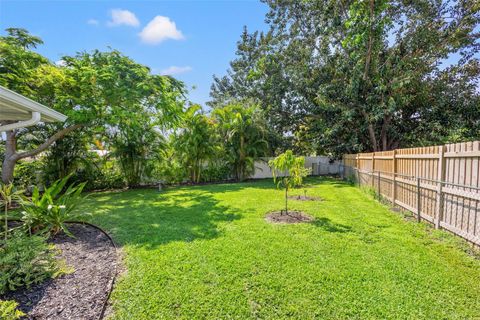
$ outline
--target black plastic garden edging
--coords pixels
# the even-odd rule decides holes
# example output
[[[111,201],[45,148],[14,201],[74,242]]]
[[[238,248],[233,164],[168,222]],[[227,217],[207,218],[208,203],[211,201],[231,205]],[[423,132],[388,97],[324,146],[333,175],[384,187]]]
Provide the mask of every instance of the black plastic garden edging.
[[[95,228],[105,234],[110,241],[114,248],[117,262],[115,265],[115,268],[111,284],[104,302],[102,308],[99,318],[99,320],[103,319],[107,306],[107,304],[110,298],[113,287],[114,286],[117,274],[118,253],[118,249],[112,237],[104,230],[100,227],[88,222],[80,221],[66,221],[66,223],[75,224],[81,224],[88,225],[94,228]]]

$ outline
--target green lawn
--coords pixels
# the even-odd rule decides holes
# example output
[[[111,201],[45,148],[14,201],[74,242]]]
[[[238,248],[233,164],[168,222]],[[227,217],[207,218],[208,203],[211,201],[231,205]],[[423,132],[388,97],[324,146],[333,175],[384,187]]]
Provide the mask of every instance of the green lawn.
[[[265,212],[281,208],[284,194],[275,188],[272,181],[249,183],[172,188],[160,193],[155,190],[140,190],[92,195],[82,208],[93,214],[92,221],[108,230],[124,251],[126,271],[117,284],[112,296],[115,319],[373,319],[480,319],[480,262],[459,249],[459,240],[443,232],[435,231],[423,224],[408,221],[372,199],[368,194],[357,188],[332,179],[311,179],[308,195],[323,197],[323,202],[307,202],[291,201],[292,208],[302,210],[315,217],[316,222],[291,225],[273,225],[264,221]]]

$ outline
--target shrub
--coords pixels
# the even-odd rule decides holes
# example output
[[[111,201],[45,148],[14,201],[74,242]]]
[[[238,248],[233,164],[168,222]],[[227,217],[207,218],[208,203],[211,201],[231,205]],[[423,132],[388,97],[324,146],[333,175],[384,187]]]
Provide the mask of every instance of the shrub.
[[[65,225],[66,221],[77,219],[80,215],[73,212],[76,207],[84,198],[81,194],[86,183],[81,183],[77,185],[74,183],[69,186],[63,194],[62,192],[70,176],[66,177],[56,181],[49,187],[45,189],[44,193],[40,195],[38,188],[34,187],[31,200],[22,202],[22,206],[24,210],[22,213],[22,219],[30,233],[39,231],[43,231],[55,234],[62,230],[67,234],[72,236]]]
[[[34,284],[40,283],[45,280],[59,274],[61,270],[55,258],[55,251],[53,245],[47,244],[45,237],[36,235],[30,236],[20,231],[15,231],[7,241],[0,242],[0,295],[10,290],[15,290],[20,287],[26,286],[27,288]]]
[[[202,170],[201,181],[202,182],[210,182],[223,181],[227,180],[232,177],[231,176],[231,168],[227,165],[220,165],[212,164]]]
[[[28,192],[31,190],[32,186],[36,185],[41,181],[37,181],[39,173],[37,173],[41,170],[42,164],[40,161],[19,161],[15,167],[14,176],[14,183],[17,188],[24,190]]]
[[[17,301],[11,300],[0,300],[0,319],[4,319],[13,320],[21,319],[21,318],[26,315],[21,311],[17,309],[18,305]]]
[[[126,184],[125,180],[119,169],[116,167],[112,161],[105,161],[100,168],[95,167],[95,170],[91,170],[81,169],[77,170],[72,176],[72,181],[85,181],[86,183],[85,190],[119,189],[124,188]]]
[[[163,180],[166,184],[173,183],[179,183],[184,182],[187,178],[187,171],[179,162],[174,159],[169,159],[159,164],[155,171],[155,175],[159,180]]]

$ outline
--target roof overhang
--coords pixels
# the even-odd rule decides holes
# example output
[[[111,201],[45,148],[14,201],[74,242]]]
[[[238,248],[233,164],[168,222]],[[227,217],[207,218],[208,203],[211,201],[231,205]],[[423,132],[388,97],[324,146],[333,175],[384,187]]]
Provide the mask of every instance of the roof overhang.
[[[0,86],[0,121],[6,120],[11,121],[28,121],[33,118],[35,114],[40,115],[39,121],[46,122],[57,122],[55,121],[64,122],[68,117],[41,104],[10,90]]]

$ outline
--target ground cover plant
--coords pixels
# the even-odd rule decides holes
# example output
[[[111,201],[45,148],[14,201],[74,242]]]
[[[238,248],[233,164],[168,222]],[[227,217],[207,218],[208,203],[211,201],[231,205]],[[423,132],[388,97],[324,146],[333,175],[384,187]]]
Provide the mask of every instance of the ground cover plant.
[[[25,315],[25,314],[17,309],[18,304],[14,301],[10,300],[4,301],[5,300],[0,300],[0,319],[5,319],[14,320],[19,319],[23,316]]]
[[[458,249],[461,240],[425,225],[409,222],[373,199],[370,195],[355,187],[334,179],[309,179],[309,193],[317,197],[321,194],[323,201],[292,201],[292,209],[304,211],[315,218],[314,222],[299,224],[269,224],[264,220],[265,212],[276,209],[284,194],[268,180],[259,182],[171,188],[163,191],[139,189],[122,192],[107,192],[94,195],[80,209],[93,214],[92,221],[107,229],[124,251],[126,272],[117,283],[111,298],[115,319],[342,319],[471,319],[479,316],[480,304],[480,261]]]
[[[30,236],[17,229],[7,241],[4,240],[0,241],[0,295],[4,294],[8,291],[12,291],[22,287],[30,287],[34,284],[41,283],[47,279],[68,272],[67,268],[56,260],[56,252],[53,245],[48,244],[44,237],[35,235]]]

